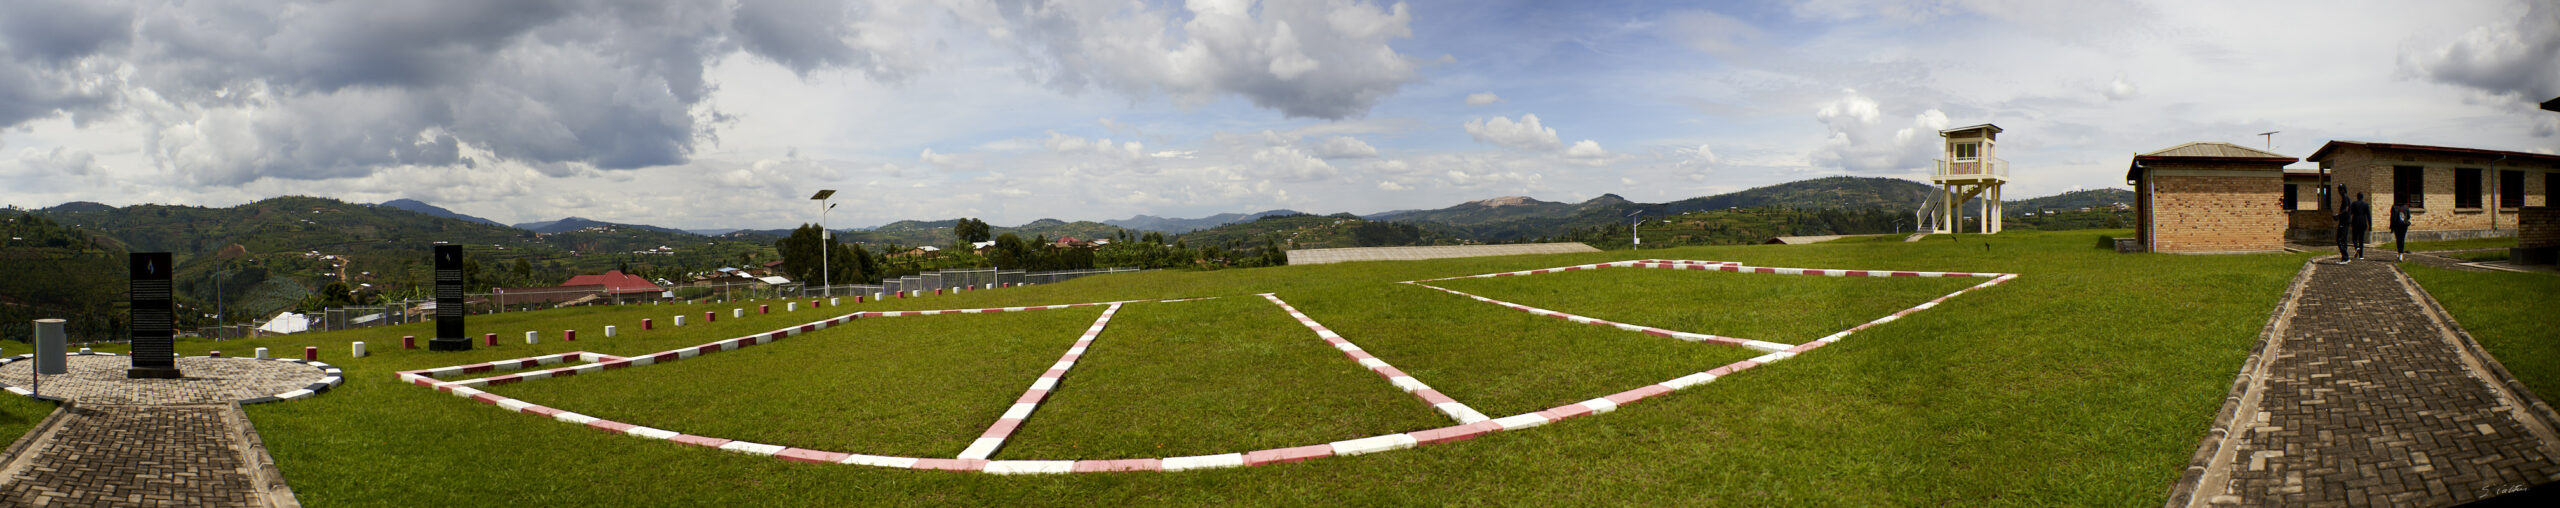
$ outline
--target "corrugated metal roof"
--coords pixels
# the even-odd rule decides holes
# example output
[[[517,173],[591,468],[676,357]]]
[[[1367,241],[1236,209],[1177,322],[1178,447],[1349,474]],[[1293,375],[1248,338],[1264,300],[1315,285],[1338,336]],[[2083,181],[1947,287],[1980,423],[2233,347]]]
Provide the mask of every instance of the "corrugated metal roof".
[[[1938,131],[1942,134],[1945,134],[1974,129],[1982,129],[1986,128],[1995,134],[2002,132],[2002,129],[1993,124],[1981,124],[1947,129]]]
[[[2142,154],[2145,157],[2206,157],[2229,158],[2292,158],[2292,157],[2265,151],[2222,142],[2191,142],[2163,150]]]

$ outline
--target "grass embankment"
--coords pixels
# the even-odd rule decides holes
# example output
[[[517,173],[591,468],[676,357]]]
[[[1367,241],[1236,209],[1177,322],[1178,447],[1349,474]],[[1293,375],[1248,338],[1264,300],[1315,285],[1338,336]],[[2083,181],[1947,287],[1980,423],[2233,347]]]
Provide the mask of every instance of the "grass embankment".
[[[2088,233],[2029,233],[1914,243],[1850,243],[1776,247],[1718,247],[1104,276],[1052,285],[868,304],[856,308],[946,308],[1209,296],[1249,300],[1252,293],[1275,292],[1327,326],[1458,400],[1495,415],[1586,399],[1726,363],[1752,352],[1557,321],[1392,282],[1649,257],[1730,260],[1769,266],[2016,272],[2020,279],[1866,331],[1831,347],[1605,414],[1421,449],[1260,467],[1194,472],[1013,477],[803,464],[610,434],[501,410],[396,382],[394,371],[581,349],[628,355],[732,337],[805,319],[737,320],[611,339],[586,339],[588,327],[674,313],[651,308],[527,313],[521,323],[474,317],[474,327],[508,334],[509,345],[459,354],[396,350],[397,328],[222,343],[221,350],[325,344],[325,359],[348,368],[348,383],[318,398],[247,409],[301,500],[314,505],[395,506],[487,504],[622,505],[1118,504],[1131,502],[1293,504],[2157,504],[2182,469],[2265,319],[2306,254],[2221,256],[2121,255],[2088,246]],[[1360,407],[1368,396],[1426,422],[1439,416],[1320,348],[1303,355],[1286,338],[1318,339],[1282,317],[1275,335],[1165,326],[1166,333],[1237,345],[1201,348],[1172,339],[1138,347],[1141,327],[1105,330],[1090,358],[1025,425],[1008,457],[1079,438],[1041,430],[1095,432],[1100,412],[1118,410],[1125,420],[1219,421],[1230,408],[1205,404],[1212,386],[1164,386],[1114,408],[1102,380],[1186,382],[1180,371],[1252,365],[1254,372],[1199,380],[1264,379],[1267,386],[1223,387],[1257,395],[1339,387],[1368,392],[1324,401],[1332,407]],[[598,386],[656,378],[675,394],[755,390],[774,401],[794,401],[788,376],[748,371],[794,369],[811,402],[853,389],[898,390],[897,386],[821,381],[862,365],[860,349],[891,344],[872,332],[909,325],[970,339],[981,315],[941,321],[862,320],[841,329],[595,379]],[[1185,302],[1125,306],[1122,319],[1202,319],[1260,328],[1262,310],[1213,317],[1179,309]],[[796,425],[802,434],[861,431],[820,419],[761,412],[722,425]],[[601,388],[591,395],[560,388],[537,402],[573,407],[620,397]],[[1053,345],[1023,355],[1053,358],[1075,333],[1020,326]],[[987,391],[1019,393],[1030,377],[989,374]],[[378,357],[346,360],[344,341],[375,341]],[[564,345],[547,334],[581,327],[581,341]],[[524,329],[547,330],[543,345],[521,346]],[[520,394],[575,377],[501,387]],[[931,367],[983,361],[927,357]],[[816,412],[853,403],[804,402]],[[0,405],[13,417],[34,409]],[[1155,444],[1130,438],[1116,448]]]
[[[2548,274],[2504,272],[2467,272],[2438,269],[2412,263],[2400,266],[2428,291],[2483,348],[2538,397],[2547,402],[2560,395],[2560,331],[2553,328],[2553,316],[2560,316],[2560,301],[2549,297],[2560,294],[2560,278]]]

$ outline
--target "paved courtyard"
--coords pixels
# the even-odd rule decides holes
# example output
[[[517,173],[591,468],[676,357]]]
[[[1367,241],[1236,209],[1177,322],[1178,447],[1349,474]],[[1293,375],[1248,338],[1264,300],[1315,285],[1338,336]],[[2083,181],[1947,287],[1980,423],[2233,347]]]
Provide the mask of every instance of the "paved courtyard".
[[[2231,415],[2227,436],[2205,442],[2208,451],[2222,448],[2207,464],[2186,505],[2332,505],[2440,506],[2488,498],[2560,478],[2552,424],[2516,392],[2421,295],[2390,262],[2370,260],[2343,265],[2315,262],[2260,358],[2241,374],[2249,383]]]
[[[93,355],[66,356],[66,374],[44,377],[42,395],[66,398],[85,404],[220,404],[275,395],[303,388],[327,377],[321,369],[297,363],[237,358],[178,358],[177,364],[186,377],[175,379],[128,379],[125,372],[131,359],[125,356]],[[34,361],[17,361],[0,366],[0,383],[23,388],[33,387],[30,377]]]

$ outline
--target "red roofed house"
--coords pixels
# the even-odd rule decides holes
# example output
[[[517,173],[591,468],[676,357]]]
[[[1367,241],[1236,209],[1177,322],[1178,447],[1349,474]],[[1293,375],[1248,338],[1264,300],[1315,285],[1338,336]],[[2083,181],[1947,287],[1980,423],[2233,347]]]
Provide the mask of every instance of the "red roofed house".
[[[604,294],[618,303],[633,301],[650,301],[659,299],[666,290],[641,277],[614,270],[603,274],[574,276],[561,286],[595,285],[604,287]]]

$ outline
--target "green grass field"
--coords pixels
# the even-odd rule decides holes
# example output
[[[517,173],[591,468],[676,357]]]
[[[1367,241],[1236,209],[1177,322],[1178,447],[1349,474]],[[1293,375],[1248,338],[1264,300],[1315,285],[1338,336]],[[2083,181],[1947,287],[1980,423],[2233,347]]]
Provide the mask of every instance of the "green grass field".
[[[501,333],[503,346],[453,354],[397,350],[398,336],[428,334],[423,325],[179,346],[183,354],[322,345],[325,360],[347,368],[347,384],[314,399],[247,408],[300,500],[315,506],[525,505],[1222,504],[1525,504],[1826,505],[2157,504],[2180,473],[2268,314],[2307,254],[2222,256],[2121,255],[2089,246],[2090,232],[2019,232],[1948,240],[1721,247],[1112,275],[1051,285],[852,305],[818,313],[726,319],[726,305],[593,308],[473,317],[473,330]],[[1540,317],[1394,282],[1641,258],[1729,260],[1770,267],[2017,272],[2021,278],[1854,335],[1833,346],[1604,414],[1418,449],[1266,466],[1193,472],[1007,476],[805,464],[618,435],[520,414],[397,382],[394,372],[577,350],[629,356],[735,337],[851,310],[951,308],[1221,296],[1222,300],[1129,304],[998,458],[1112,458],[1227,452],[1442,426],[1449,420],[1352,363],[1253,293],[1274,293],[1349,340],[1454,398],[1495,417],[1571,403],[1746,359],[1758,353]],[[657,366],[503,386],[495,392],[641,425],[856,453],[954,454],[1070,344],[1098,308],[1001,315],[874,318],[769,344]],[[1885,280],[1612,269],[1500,281],[1524,303],[1659,326],[1748,327],[1793,344],[1952,290]],[[1727,322],[1636,304],[1659,298],[1686,305],[1764,305],[1798,310]],[[40,418],[49,405],[0,403],[0,425]],[[666,329],[665,316],[720,309],[722,321]],[[370,341],[377,356],[348,360],[344,343]],[[1534,294],[1554,287],[1599,294],[1551,300]],[[660,331],[636,332],[640,317],[660,317]],[[542,345],[522,345],[523,330],[544,330]],[[625,337],[600,338],[604,324],[624,326]],[[556,340],[566,327],[582,331],[577,343]],[[1797,291],[1858,298],[1805,300]]]
[[[2403,269],[2432,295],[2477,343],[2538,396],[2547,400],[2560,394],[2560,330],[2553,329],[2553,316],[2560,316],[2560,301],[2547,297],[2560,294],[2560,276],[2536,273],[2448,271],[2415,264],[2402,264]]]

